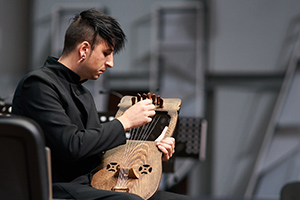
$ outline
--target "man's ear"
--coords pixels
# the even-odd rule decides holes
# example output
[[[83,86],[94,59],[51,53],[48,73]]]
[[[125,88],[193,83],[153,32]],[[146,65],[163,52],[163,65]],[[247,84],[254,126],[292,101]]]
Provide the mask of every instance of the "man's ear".
[[[91,46],[89,42],[85,41],[83,41],[83,42],[79,44],[79,48],[78,49],[79,53],[79,57],[84,60],[88,55],[90,52]]]

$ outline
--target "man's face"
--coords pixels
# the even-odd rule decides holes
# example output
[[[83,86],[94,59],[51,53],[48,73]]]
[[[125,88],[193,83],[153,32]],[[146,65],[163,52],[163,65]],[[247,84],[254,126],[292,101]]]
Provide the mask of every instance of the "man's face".
[[[101,42],[98,44],[96,44],[94,49],[92,51],[90,48],[90,52],[82,64],[80,76],[81,76],[81,80],[86,79],[98,79],[101,74],[108,68],[106,67],[112,68],[113,66],[113,49],[110,48],[106,43],[107,42]]]

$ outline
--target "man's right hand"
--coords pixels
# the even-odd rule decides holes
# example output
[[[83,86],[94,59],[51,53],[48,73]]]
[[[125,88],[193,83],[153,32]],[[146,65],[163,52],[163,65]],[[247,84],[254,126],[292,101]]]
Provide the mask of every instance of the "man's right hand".
[[[132,128],[136,128],[141,126],[152,121],[152,119],[151,117],[155,115],[155,107],[150,99],[146,99],[141,101],[140,101],[129,108],[119,117],[117,118],[122,124],[125,130],[126,131]]]

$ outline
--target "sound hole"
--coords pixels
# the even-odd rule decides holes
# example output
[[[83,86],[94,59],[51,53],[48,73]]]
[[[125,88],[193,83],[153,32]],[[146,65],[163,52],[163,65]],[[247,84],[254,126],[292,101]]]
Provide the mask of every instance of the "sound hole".
[[[152,171],[152,167],[150,165],[146,164],[139,167],[139,172],[142,174],[150,174]]]
[[[108,171],[116,172],[118,167],[119,167],[118,163],[114,162],[112,162],[106,165],[108,166],[106,167]]]

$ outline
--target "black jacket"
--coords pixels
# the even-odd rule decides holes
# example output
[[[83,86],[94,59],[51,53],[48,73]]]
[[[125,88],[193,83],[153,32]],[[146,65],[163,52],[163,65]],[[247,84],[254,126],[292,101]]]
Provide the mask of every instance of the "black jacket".
[[[49,57],[42,68],[34,71],[25,76],[20,82],[16,90],[13,102],[13,114],[25,116],[35,120],[41,127],[44,133],[47,146],[50,147],[52,155],[52,166],[53,182],[68,182],[80,176],[88,173],[100,163],[102,152],[121,144],[125,143],[125,136],[124,129],[121,123],[116,119],[108,123],[100,124],[100,122],[93,98],[89,91],[81,84],[79,75],[75,73],[60,63],[55,58]]]

